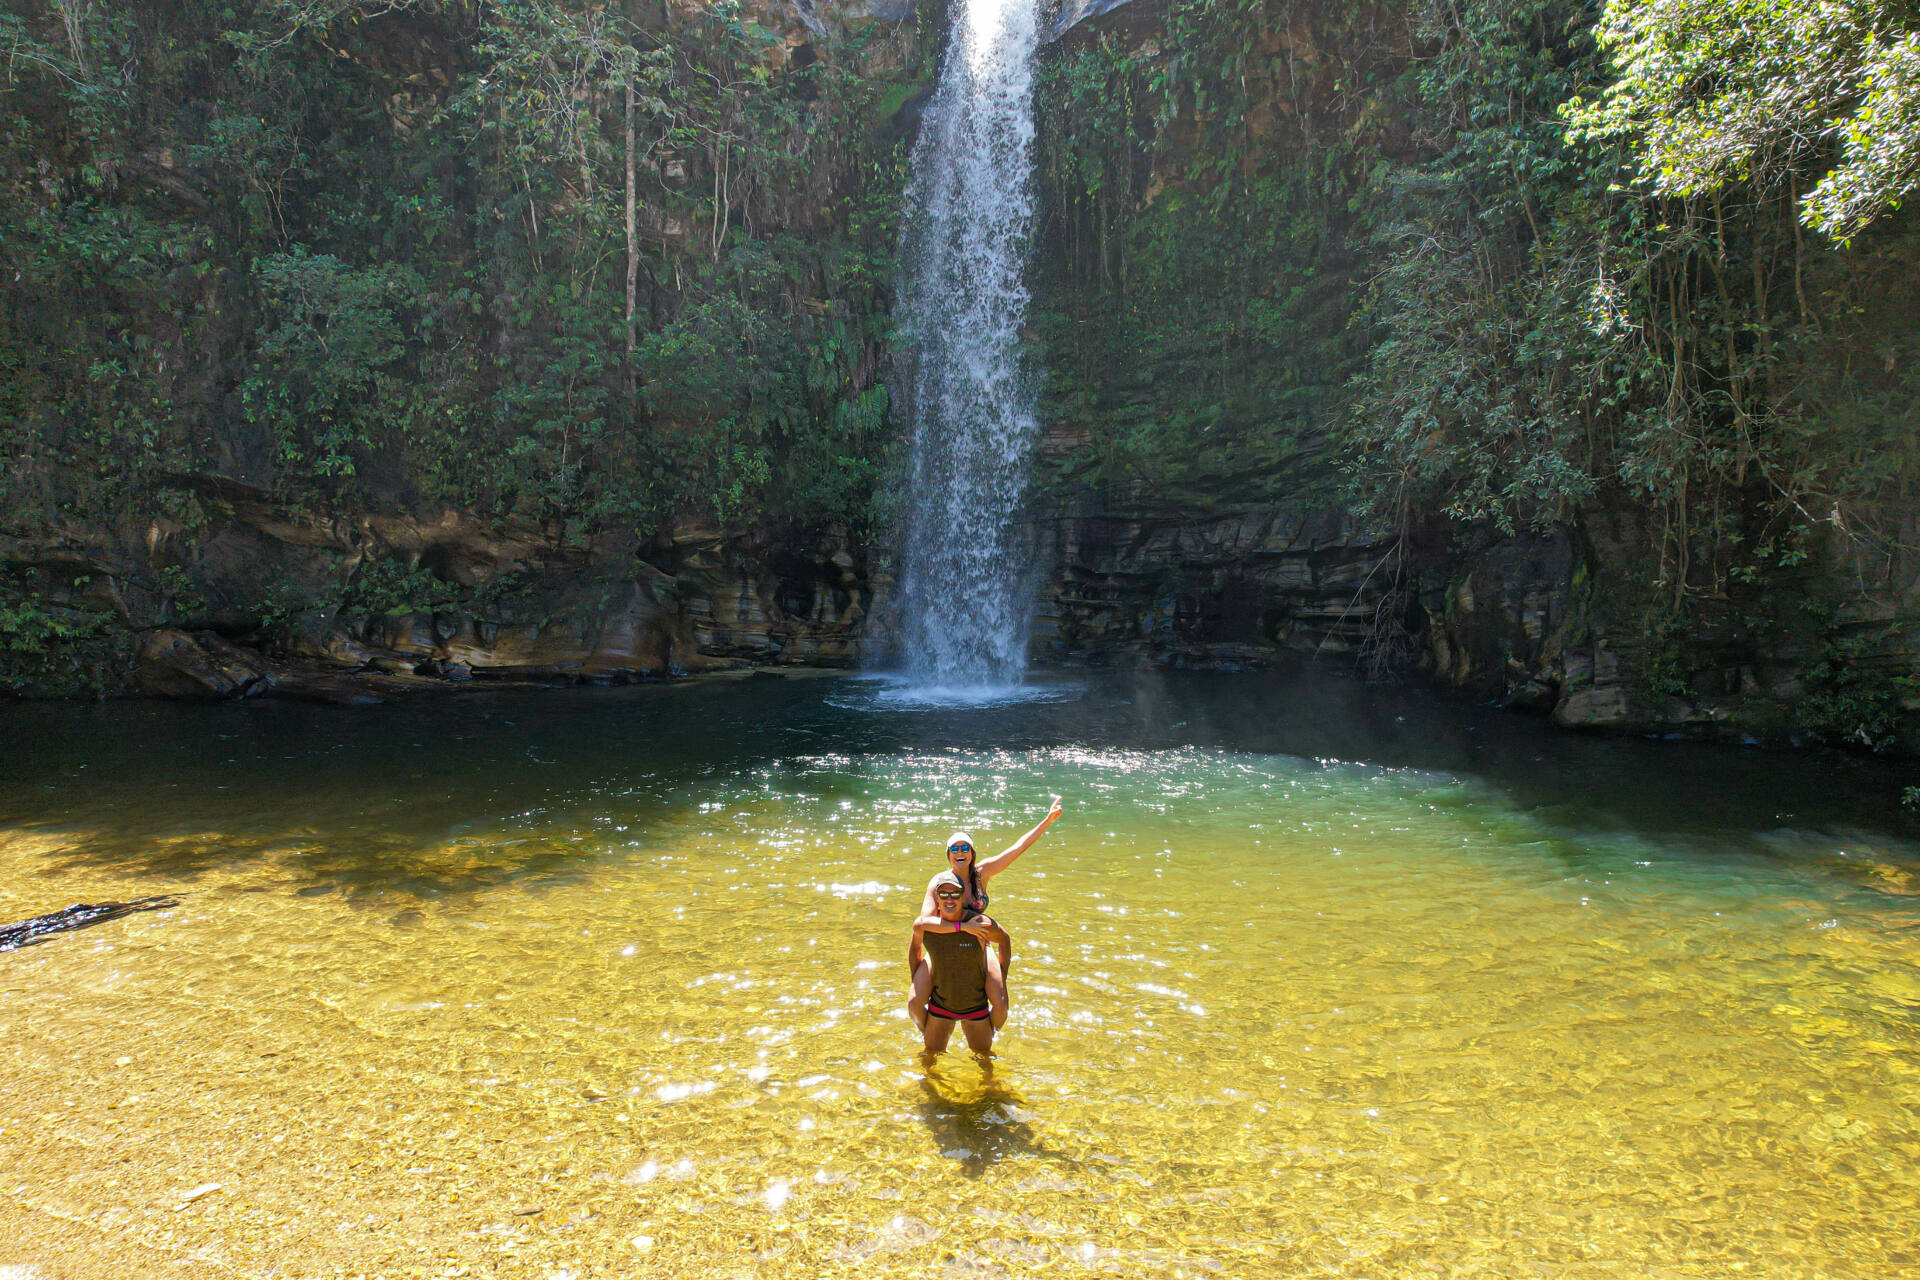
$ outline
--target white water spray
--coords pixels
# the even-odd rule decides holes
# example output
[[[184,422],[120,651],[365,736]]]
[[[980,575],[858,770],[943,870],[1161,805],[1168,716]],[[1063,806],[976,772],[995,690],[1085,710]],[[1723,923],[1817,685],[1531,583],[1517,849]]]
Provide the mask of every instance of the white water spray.
[[[1029,451],[1036,431],[1034,399],[1018,344],[1029,298],[1024,276],[1033,223],[1033,65],[1038,33],[1037,0],[960,0],[939,83],[926,111],[911,161],[902,302],[916,353],[909,404],[914,432],[899,598],[901,646],[911,685],[977,693],[1019,684],[1025,670],[1028,626],[1020,550],[1013,523],[1026,489]]]

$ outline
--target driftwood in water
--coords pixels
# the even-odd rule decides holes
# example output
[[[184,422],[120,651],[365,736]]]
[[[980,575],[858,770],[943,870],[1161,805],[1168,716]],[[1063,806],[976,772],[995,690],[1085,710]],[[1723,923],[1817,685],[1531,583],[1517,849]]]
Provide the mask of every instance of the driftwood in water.
[[[8,951],[39,942],[51,934],[84,927],[125,916],[134,912],[169,908],[178,905],[178,898],[162,895],[122,902],[78,903],[58,911],[11,925],[0,926],[0,951]]]

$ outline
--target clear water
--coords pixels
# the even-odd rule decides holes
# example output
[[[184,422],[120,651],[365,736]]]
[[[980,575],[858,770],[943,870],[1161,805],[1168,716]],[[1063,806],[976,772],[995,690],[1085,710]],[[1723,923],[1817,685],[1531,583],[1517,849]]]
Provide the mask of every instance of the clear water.
[[[911,160],[901,302],[914,362],[908,408],[913,426],[912,462],[903,502],[904,529],[898,601],[899,661],[916,685],[977,702],[981,691],[1019,684],[1026,668],[1028,594],[1014,519],[1026,490],[1030,445],[1036,433],[1035,401],[1019,348],[1029,297],[1024,278],[1033,220],[1033,62],[1037,39],[1036,0],[963,0],[954,6],[951,37]]]
[[[827,677],[455,699],[381,708],[138,705],[0,708],[0,916],[17,919],[78,900],[177,891],[183,903],[0,956],[0,1186],[10,1203],[0,1262],[44,1276],[1068,1275],[1893,1277],[1920,1269],[1920,846],[1895,800],[1904,775],[1868,764],[1552,735],[1527,722],[1394,690],[1249,677],[1146,678],[1054,684],[1052,701],[973,709],[887,708],[867,683]],[[961,1053],[924,1066],[904,1014],[906,924],[953,825],[992,845],[1037,821],[1052,790],[1067,797],[1063,822],[993,886],[995,912],[1015,936],[1012,1020],[990,1070]]]

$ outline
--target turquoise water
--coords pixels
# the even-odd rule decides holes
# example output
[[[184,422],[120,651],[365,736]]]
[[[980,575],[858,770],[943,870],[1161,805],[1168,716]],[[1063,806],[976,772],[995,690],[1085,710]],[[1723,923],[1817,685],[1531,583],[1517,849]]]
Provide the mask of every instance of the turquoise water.
[[[1870,762],[1583,738],[1408,690],[1265,677],[1087,678],[1027,704],[946,711],[880,705],[871,683],[822,677],[453,698],[399,707],[10,707],[0,797],[0,914],[16,919],[82,899],[176,891],[183,903],[0,957],[8,1034],[0,1048],[0,1136],[19,1222],[0,1262],[63,1277],[209,1269],[245,1275],[1057,1274],[1429,1276],[1889,1276],[1916,1265],[1912,1205],[1920,1200],[1920,845],[1896,801],[1903,775]],[[995,1062],[921,1061],[904,1011],[906,925],[955,825],[992,850],[1038,820],[1052,791],[1066,796],[1064,820],[994,886],[994,913],[1014,933],[1013,1014]]]

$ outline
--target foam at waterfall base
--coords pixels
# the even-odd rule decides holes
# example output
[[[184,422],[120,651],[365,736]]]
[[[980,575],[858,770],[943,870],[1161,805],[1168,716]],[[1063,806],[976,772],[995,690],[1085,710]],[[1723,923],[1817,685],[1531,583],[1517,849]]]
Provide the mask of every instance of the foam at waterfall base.
[[[921,679],[897,672],[858,676],[846,691],[829,696],[830,703],[850,709],[893,710],[955,710],[988,709],[1020,704],[1070,701],[1084,693],[1084,685],[1063,682],[979,684],[930,684]]]

